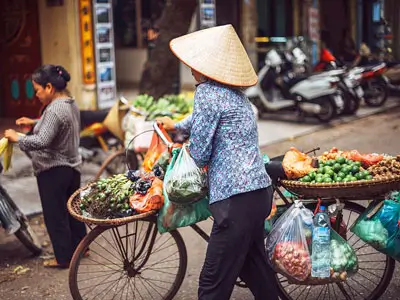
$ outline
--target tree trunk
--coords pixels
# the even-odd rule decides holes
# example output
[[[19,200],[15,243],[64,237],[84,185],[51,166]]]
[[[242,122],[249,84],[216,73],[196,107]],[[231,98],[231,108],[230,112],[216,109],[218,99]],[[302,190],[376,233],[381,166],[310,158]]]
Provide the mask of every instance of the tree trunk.
[[[140,82],[140,93],[152,95],[156,99],[166,94],[170,94],[174,93],[174,85],[179,75],[179,60],[174,56],[169,47],[170,40],[177,37],[188,33],[191,21],[197,5],[197,0],[167,0],[163,13],[159,21],[159,35],[156,41],[155,47],[151,51],[151,58],[148,58]]]

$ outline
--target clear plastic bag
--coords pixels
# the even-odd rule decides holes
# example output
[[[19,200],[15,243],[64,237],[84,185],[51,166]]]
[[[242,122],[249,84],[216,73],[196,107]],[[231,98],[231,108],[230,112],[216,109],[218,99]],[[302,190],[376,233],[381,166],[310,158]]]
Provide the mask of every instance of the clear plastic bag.
[[[163,207],[159,211],[157,223],[159,232],[163,233],[183,227],[191,225],[207,219],[207,218],[211,216],[211,213],[209,209],[209,201],[208,196],[196,202],[182,205],[176,204],[170,201],[166,192],[164,184],[164,203]],[[165,181],[167,181],[171,173],[173,167],[178,156],[180,152],[180,149],[174,149],[173,152],[173,156],[171,162],[168,167],[165,176]]]
[[[173,165],[168,178],[164,180],[165,188],[167,194],[170,201],[177,204],[189,204],[200,200],[206,197],[208,192],[207,183],[207,175],[204,169],[198,167],[190,155],[188,149],[187,144],[184,144],[176,160]]]
[[[268,257],[272,265],[277,271],[290,279],[301,282],[306,280],[311,275],[311,258],[309,248],[310,243],[311,245],[312,223],[313,213],[308,209],[304,207],[302,203],[296,200],[294,204],[276,221],[267,239],[266,248]]]

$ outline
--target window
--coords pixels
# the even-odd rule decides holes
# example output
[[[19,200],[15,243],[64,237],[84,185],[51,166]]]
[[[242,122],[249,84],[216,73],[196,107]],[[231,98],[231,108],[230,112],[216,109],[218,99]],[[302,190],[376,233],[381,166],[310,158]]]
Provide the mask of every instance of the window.
[[[147,46],[149,32],[152,35],[150,39],[154,38],[154,31],[157,31],[157,21],[161,16],[166,0],[114,0],[113,2],[114,6],[113,15],[115,34],[114,40],[117,48],[129,47],[134,48],[139,48]]]

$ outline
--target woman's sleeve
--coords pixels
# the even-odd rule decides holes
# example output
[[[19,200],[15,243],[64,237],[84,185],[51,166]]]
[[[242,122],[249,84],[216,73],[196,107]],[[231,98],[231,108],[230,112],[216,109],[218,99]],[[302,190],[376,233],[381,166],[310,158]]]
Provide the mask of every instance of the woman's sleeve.
[[[194,110],[192,116],[192,123],[190,137],[190,147],[189,147],[191,156],[199,167],[203,167],[208,164],[212,153],[212,146],[214,137],[220,118],[220,108],[217,94],[215,92],[211,91],[204,87],[196,91]]]
[[[179,122],[175,124],[175,129],[178,130],[182,131],[186,133],[190,134],[191,130],[192,120],[192,114],[191,114]]]
[[[58,132],[61,125],[61,121],[57,115],[53,112],[49,110],[43,115],[43,119],[40,125],[40,128],[37,134],[28,135],[19,139],[18,142],[19,146],[22,151],[35,151],[44,149],[48,148],[56,136]]]

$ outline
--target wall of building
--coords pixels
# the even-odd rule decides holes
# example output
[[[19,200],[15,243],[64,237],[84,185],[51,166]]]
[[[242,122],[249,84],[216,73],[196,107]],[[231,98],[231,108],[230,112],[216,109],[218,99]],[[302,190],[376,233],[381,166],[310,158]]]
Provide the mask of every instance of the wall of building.
[[[41,44],[42,60],[42,64],[55,64],[64,66],[71,73],[71,80],[68,87],[70,91],[75,97],[79,106],[89,108],[93,106],[95,102],[95,86],[83,86],[82,81],[80,39],[79,28],[78,1],[64,1],[63,6],[58,6],[50,7],[46,5],[46,0],[39,0],[39,12]]]

